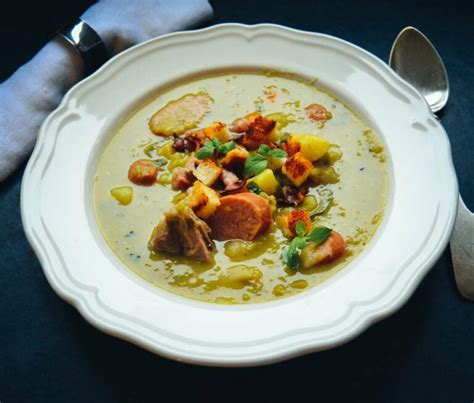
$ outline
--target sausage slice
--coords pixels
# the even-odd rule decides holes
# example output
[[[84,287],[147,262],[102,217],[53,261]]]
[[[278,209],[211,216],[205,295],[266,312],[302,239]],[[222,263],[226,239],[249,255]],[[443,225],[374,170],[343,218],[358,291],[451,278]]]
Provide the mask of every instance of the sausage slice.
[[[267,200],[253,193],[240,193],[238,194],[225,196],[220,199],[221,204],[209,219],[208,223],[212,230],[212,237],[221,241],[226,240],[237,239],[250,241],[266,231],[270,227],[272,220],[270,205]]]

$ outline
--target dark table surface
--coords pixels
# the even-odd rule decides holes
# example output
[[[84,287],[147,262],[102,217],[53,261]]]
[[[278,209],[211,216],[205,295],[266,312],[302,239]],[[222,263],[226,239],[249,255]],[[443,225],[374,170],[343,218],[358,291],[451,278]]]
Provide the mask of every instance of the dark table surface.
[[[0,186],[0,402],[135,402],[153,400],[204,401],[292,401],[455,402],[474,402],[474,304],[462,299],[455,288],[449,250],[445,252],[406,305],[393,316],[373,326],[356,339],[338,348],[265,367],[242,369],[205,368],[172,362],[102,333],[87,323],[74,308],[63,302],[50,288],[22,230],[19,203],[23,167]],[[273,22],[301,29],[326,33],[351,41],[386,60],[393,40],[400,29],[407,25],[417,26],[430,38],[444,58],[451,82],[451,97],[441,119],[450,137],[461,190],[468,205],[474,207],[473,151],[474,131],[474,41],[474,2],[361,0],[357,2],[292,0],[278,1],[221,0],[213,2],[215,15],[210,24],[235,21],[246,23]],[[4,80],[19,66],[30,58],[64,22],[77,16],[93,2],[84,0],[73,2],[46,0],[33,5],[13,1],[0,13],[0,81]],[[421,150],[406,150],[412,152],[423,154]]]

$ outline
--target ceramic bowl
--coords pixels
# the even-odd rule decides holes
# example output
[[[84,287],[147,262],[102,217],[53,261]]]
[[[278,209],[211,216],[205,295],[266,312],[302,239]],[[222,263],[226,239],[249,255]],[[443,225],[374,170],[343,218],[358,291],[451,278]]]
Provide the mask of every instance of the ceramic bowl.
[[[251,26],[236,24],[224,24],[200,30],[170,34],[148,41],[123,52],[69,91],[61,104],[42,125],[35,150],[28,164],[23,181],[21,205],[24,228],[52,287],[60,296],[77,308],[87,321],[107,333],[127,340],[163,356],[184,362],[224,366],[245,366],[269,363],[333,347],[352,339],[373,323],[391,314],[403,305],[446,247],[455,217],[458,193],[448,137],[420,94],[391,70],[384,62],[361,48],[334,37],[267,24]],[[389,196],[384,221],[366,250],[341,271],[322,284],[292,297],[268,303],[232,306],[203,303],[168,293],[147,283],[127,269],[113,254],[102,237],[93,211],[92,194],[93,179],[100,156],[112,134],[131,113],[153,94],[170,84],[212,72],[259,68],[287,71],[307,77],[317,77],[319,85],[350,106],[381,135],[389,158]]]

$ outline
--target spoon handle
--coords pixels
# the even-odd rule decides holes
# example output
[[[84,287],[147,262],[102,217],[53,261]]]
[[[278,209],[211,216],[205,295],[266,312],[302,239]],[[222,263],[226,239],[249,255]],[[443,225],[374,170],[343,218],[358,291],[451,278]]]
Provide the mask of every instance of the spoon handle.
[[[460,293],[467,299],[474,300],[474,215],[466,206],[459,195],[458,210],[455,225],[451,236],[450,245],[455,278]]]

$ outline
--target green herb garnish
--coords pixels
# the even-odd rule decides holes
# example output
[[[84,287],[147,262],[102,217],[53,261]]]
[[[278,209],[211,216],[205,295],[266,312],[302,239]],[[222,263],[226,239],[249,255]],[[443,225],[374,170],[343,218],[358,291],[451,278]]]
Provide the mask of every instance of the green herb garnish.
[[[205,140],[203,147],[196,152],[196,157],[202,160],[213,156],[216,151],[219,154],[226,154],[230,151],[236,147],[234,141],[230,141],[223,144],[221,142],[217,137],[212,140]]]
[[[245,163],[243,174],[246,177],[253,176],[257,175],[267,168],[268,164],[268,158],[283,158],[287,156],[286,152],[280,149],[271,150],[268,145],[261,145],[257,152],[250,155],[247,159]]]
[[[256,193],[254,194],[259,194],[263,191],[262,190],[255,182],[249,182],[247,185],[247,189],[251,192]]]
[[[249,156],[245,162],[243,174],[245,177],[254,176],[260,173],[267,168],[268,162],[265,157],[258,153],[254,153]]]
[[[267,145],[261,145],[258,151],[259,154],[265,157],[276,158],[284,158],[288,155],[287,154],[286,152],[282,150],[277,148],[278,149],[271,150],[269,146]]]
[[[332,229],[323,226],[319,226],[312,229],[306,236],[306,232],[307,232],[305,223],[302,221],[298,221],[295,226],[295,230],[297,235],[291,242],[286,252],[283,256],[285,262],[289,267],[293,268],[298,266],[299,264],[300,251],[303,249],[307,241],[313,242],[317,244],[321,244],[328,238],[332,231]]]

